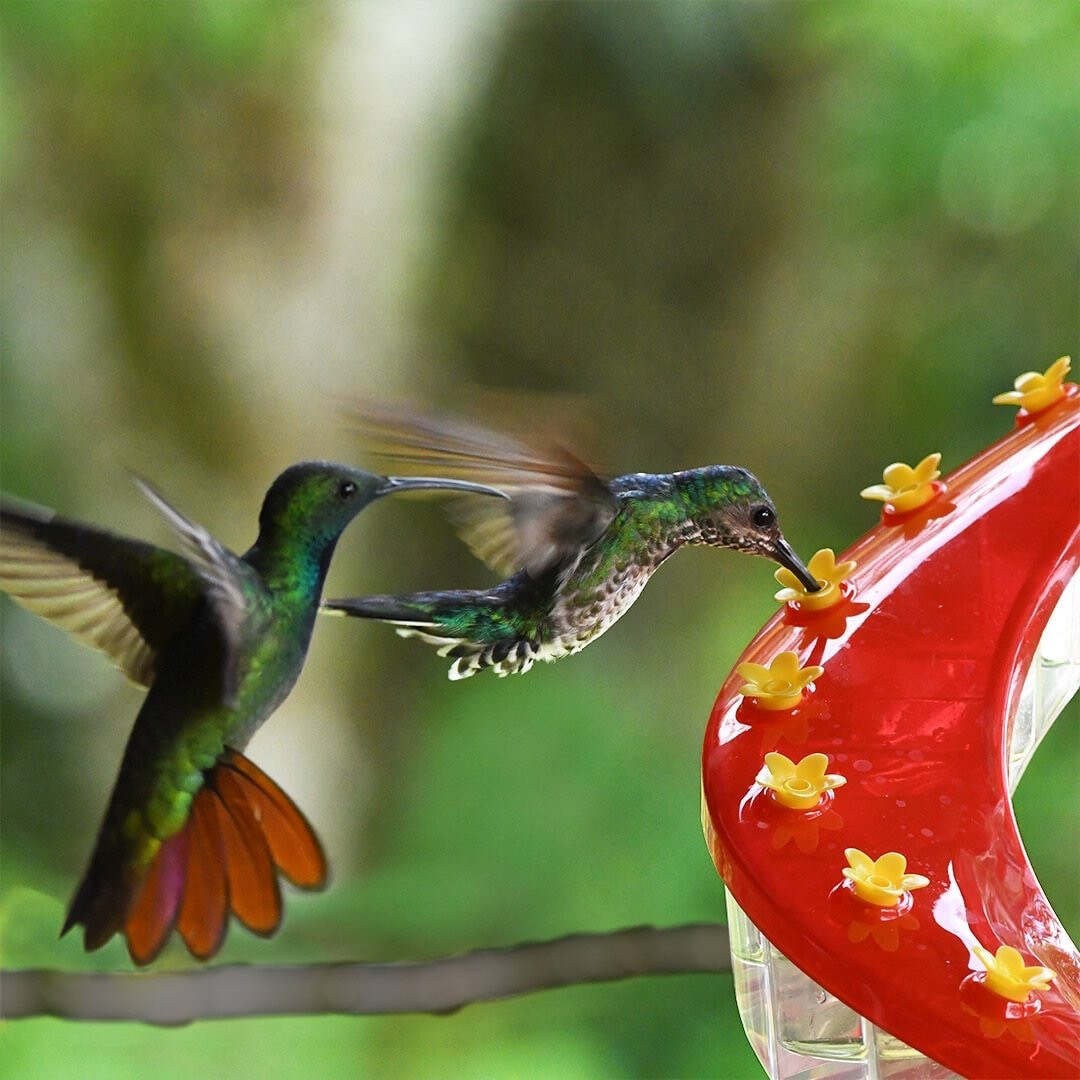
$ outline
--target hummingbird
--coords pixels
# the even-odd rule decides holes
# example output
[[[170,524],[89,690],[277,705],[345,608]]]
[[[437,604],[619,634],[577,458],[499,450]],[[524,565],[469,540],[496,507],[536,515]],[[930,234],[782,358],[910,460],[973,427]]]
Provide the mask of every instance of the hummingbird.
[[[242,557],[234,554],[141,479],[135,480],[178,537],[179,553],[60,517],[48,510],[5,497],[0,502],[0,587],[21,604],[104,652],[132,681],[149,689],[132,730],[89,864],[71,902],[61,935],[81,923],[86,950],[95,950],[120,931],[137,966],[153,961],[175,927],[191,954],[202,961],[215,955],[224,940],[230,910],[245,927],[264,937],[274,933],[283,917],[278,873],[302,889],[322,888],[328,868],[320,841],[307,819],[280,787],[242,753],[249,739],[289,694],[304,663],[325,579],[336,543],[354,516],[377,497],[423,488],[498,495],[492,488],[454,479],[380,476],[329,462],[304,462],[288,468],[276,478],[263,499],[256,542]]]
[[[393,624],[401,637],[416,637],[452,661],[448,678],[459,681],[487,668],[501,676],[526,672],[538,661],[550,662],[579,652],[606,631],[630,608],[652,575],[673,553],[689,543],[725,547],[769,558],[790,570],[810,592],[821,588],[781,533],[776,508],[759,481],[745,467],[714,465],[663,474],[634,473],[605,480],[564,447],[524,440],[469,423],[396,410],[360,411],[359,431],[379,456],[410,465],[439,466],[439,472],[478,479],[506,494],[506,501],[477,500],[456,515],[459,530],[472,551],[506,579],[492,588],[425,592],[326,600],[322,608],[330,613],[380,620]]]

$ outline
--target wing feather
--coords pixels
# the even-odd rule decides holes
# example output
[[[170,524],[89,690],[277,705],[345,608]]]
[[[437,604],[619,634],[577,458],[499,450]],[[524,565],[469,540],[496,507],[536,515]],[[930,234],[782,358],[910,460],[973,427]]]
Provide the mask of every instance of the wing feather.
[[[147,687],[155,675],[157,652],[192,618],[199,604],[208,600],[223,640],[223,677],[226,701],[232,698],[238,679],[239,647],[244,623],[251,613],[247,592],[260,587],[253,570],[219,543],[207,531],[177,511],[143,480],[137,483],[179,536],[184,555],[62,518],[49,510],[4,497],[0,504],[0,589],[31,611],[72,633],[78,640],[104,652],[134,682]]]
[[[473,479],[505,491],[510,501],[452,499],[450,519],[475,555],[505,577],[521,569],[536,577],[559,562],[576,557],[603,533],[616,515],[617,502],[608,484],[572,453],[560,445],[532,436],[514,436],[466,421],[399,409],[365,407],[350,414],[369,452],[402,468],[418,467],[444,475]]]
[[[223,641],[223,670],[224,696],[227,704],[232,703],[240,678],[239,668],[245,634],[252,631],[251,620],[257,609],[249,602],[252,594],[262,592],[262,585],[253,569],[226,548],[203,527],[186,516],[174,507],[143,478],[136,476],[135,480],[140,489],[171,527],[177,536],[184,554],[200,580],[203,591],[214,612]]]
[[[192,612],[200,597],[199,580],[188,562],[173,552],[63,519],[42,508],[5,499],[0,504],[0,588],[27,609],[55,623],[86,644],[102,651],[135,683],[147,686],[154,676],[156,652]]]

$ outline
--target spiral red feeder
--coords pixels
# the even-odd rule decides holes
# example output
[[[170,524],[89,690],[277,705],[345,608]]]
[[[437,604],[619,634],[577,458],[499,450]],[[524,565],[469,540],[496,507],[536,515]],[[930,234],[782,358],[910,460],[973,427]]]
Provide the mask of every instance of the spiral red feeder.
[[[1026,373],[1000,401],[1022,406],[1011,433],[941,480],[932,454],[914,467],[889,466],[906,495],[896,508],[888,470],[874,497],[887,500],[881,523],[836,559],[821,552],[810,571],[835,592],[828,605],[789,601],[752,641],[719,694],[706,731],[703,758],[703,823],[710,852],[728,890],[736,989],[745,1027],[765,1069],[774,1077],[1064,1077],[1080,1075],[1080,957],[1039,886],[1020,839],[1008,797],[1043,733],[1080,683],[1080,657],[1059,655],[1043,633],[1052,615],[1057,638],[1077,639],[1080,599],[1080,392],[1062,381],[1069,364],[1064,358],[1044,374]]]

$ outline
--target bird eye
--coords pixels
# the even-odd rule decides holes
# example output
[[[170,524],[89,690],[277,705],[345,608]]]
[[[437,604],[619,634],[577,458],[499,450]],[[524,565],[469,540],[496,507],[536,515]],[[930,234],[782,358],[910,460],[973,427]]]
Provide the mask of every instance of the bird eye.
[[[769,506],[760,506],[752,511],[752,521],[754,526],[760,529],[765,529],[770,527],[775,524],[776,518],[774,511]]]
[[[356,492],[357,488],[354,482],[347,480],[339,484],[338,495],[342,500],[350,499]]]

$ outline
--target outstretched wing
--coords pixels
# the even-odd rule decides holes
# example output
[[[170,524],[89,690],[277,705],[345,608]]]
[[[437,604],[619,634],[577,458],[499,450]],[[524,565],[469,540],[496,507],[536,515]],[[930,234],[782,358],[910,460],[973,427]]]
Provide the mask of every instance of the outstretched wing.
[[[616,514],[616,500],[607,483],[567,449],[534,437],[512,436],[468,422],[403,410],[362,408],[351,415],[370,452],[403,468],[416,467],[442,475],[465,477],[497,487],[509,496],[508,503],[495,500],[454,500],[450,516],[475,555],[504,576],[523,569],[535,578],[554,565],[584,550],[604,532]]]
[[[58,517],[46,509],[4,498],[0,503],[0,588],[29,610],[72,632],[79,640],[106,653],[130,680],[145,686],[153,679],[158,651],[191,616],[203,592],[197,572],[184,558],[171,551]]]
[[[205,528],[188,518],[173,506],[143,478],[136,476],[135,480],[140,489],[173,529],[180,541],[182,550],[199,580],[202,590],[214,613],[223,644],[223,690],[225,703],[231,703],[239,681],[239,670],[244,632],[252,630],[250,622],[259,608],[250,602],[253,594],[263,589],[253,569],[216,540]]]

